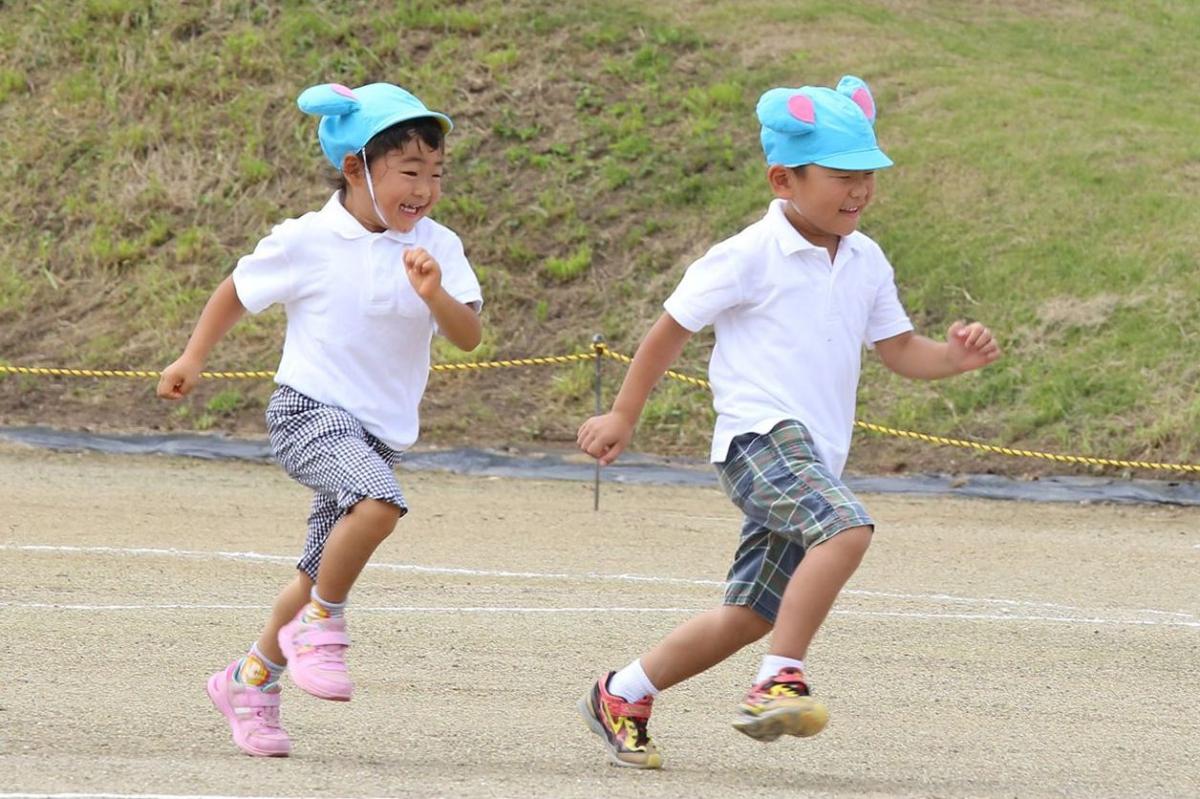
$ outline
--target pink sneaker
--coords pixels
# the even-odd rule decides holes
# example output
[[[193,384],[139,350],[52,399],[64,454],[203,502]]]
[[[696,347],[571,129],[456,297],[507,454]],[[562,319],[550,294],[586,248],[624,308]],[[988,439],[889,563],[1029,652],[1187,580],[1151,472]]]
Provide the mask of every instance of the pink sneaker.
[[[230,725],[235,744],[249,755],[264,757],[285,757],[290,754],[291,746],[290,738],[280,724],[280,690],[264,691],[237,683],[233,679],[237,664],[237,660],[225,669],[212,675],[207,684],[207,692],[214,705],[226,718]]]
[[[345,652],[350,643],[344,618],[330,619],[318,622],[306,623],[301,621],[302,609],[295,619],[280,629],[278,640],[287,661],[287,668],[296,684],[306,692],[319,698],[337,701],[349,701],[353,690],[345,661]]]

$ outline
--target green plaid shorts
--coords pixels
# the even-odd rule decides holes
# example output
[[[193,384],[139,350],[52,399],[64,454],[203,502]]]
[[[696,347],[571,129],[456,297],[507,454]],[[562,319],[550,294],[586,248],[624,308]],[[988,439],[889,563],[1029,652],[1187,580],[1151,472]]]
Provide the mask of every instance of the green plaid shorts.
[[[740,542],[727,578],[724,604],[749,607],[770,622],[775,622],[786,585],[808,549],[843,531],[860,526],[874,527],[874,521],[851,491],[819,459],[810,433],[801,422],[787,419],[765,434],[745,433],[733,439],[725,462],[717,464],[721,485],[744,516]]]

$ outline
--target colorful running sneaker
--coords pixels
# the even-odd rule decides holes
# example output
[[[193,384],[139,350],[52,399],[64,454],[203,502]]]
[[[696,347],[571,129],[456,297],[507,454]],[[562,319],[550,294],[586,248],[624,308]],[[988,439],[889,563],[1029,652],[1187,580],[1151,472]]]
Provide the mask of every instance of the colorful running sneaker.
[[[824,705],[810,696],[810,691],[803,671],[795,668],[785,668],[775,675],[754,686],[748,693],[738,709],[738,716],[732,725],[738,730],[751,737],[764,742],[772,741],[785,734],[803,737],[816,735],[824,729],[828,720],[828,712]]]
[[[621,697],[608,692],[607,685],[614,672],[606,672],[579,701],[578,709],[591,730],[603,740],[610,760],[614,765],[633,768],[656,769],[662,766],[662,758],[647,731],[647,723],[652,710],[653,697],[647,697],[632,703]]]
[[[307,623],[302,621],[303,608],[293,621],[281,628],[278,637],[279,645],[287,660],[287,669],[295,683],[306,692],[319,698],[336,701],[349,701],[353,690],[345,660],[345,652],[350,643],[344,618],[329,619]]]
[[[290,738],[280,724],[280,691],[278,687],[266,691],[235,682],[234,675],[239,663],[235,661],[226,668],[212,675],[207,684],[207,692],[214,705],[226,718],[231,728],[235,744],[249,755],[264,757],[285,757],[290,754],[291,746]]]

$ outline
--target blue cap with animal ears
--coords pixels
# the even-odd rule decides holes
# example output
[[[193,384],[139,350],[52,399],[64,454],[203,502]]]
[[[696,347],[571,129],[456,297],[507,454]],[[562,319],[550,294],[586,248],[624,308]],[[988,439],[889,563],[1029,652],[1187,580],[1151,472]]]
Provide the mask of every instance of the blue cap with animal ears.
[[[823,87],[775,88],[764,93],[758,102],[756,112],[762,127],[760,136],[767,164],[792,167],[811,163],[838,170],[867,171],[889,167],[894,164],[878,147],[874,131],[876,112],[874,100],[866,83],[857,77],[845,76],[839,82],[835,90]]]
[[[373,83],[352,90],[339,84],[324,84],[311,87],[302,92],[297,101],[299,108],[306,113],[323,117],[317,129],[322,150],[334,167],[340,171],[345,155],[358,152],[377,134],[397,123],[418,118],[432,118],[440,124],[445,134],[453,128],[450,118],[443,114],[431,111],[413,94],[395,85],[384,83]]]

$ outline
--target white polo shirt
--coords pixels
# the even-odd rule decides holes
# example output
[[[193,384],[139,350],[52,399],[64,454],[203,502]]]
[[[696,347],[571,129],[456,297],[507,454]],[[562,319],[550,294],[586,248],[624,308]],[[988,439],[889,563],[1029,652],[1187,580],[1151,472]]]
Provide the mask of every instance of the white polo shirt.
[[[746,432],[766,433],[784,419],[798,419],[811,431],[818,454],[835,475],[840,475],[847,459],[854,420],[862,347],[913,329],[899,300],[892,267],[878,246],[858,231],[842,239],[832,264],[827,250],[806,240],[785,217],[783,200],[774,200],[764,218],[717,245],[690,266],[673,294],[664,303],[665,310],[683,327],[695,333],[712,323],[716,341],[708,369],[717,417],[711,451],[712,462],[724,462],[733,437]]]
[[[421,218],[409,233],[390,230],[376,234],[363,227],[342,205],[336,193],[321,210],[279,223],[254,251],[240,259],[232,275],[237,295],[247,310],[257,314],[276,302],[285,305],[287,328],[282,355],[275,379],[318,401],[343,408],[357,418],[368,431],[396,450],[404,450],[417,440],[419,424],[418,407],[429,377],[431,340],[436,328],[432,313],[410,284],[403,262],[404,251],[417,246],[428,250],[441,266],[443,287],[456,301],[482,306],[481,289],[456,233],[429,218]]]

